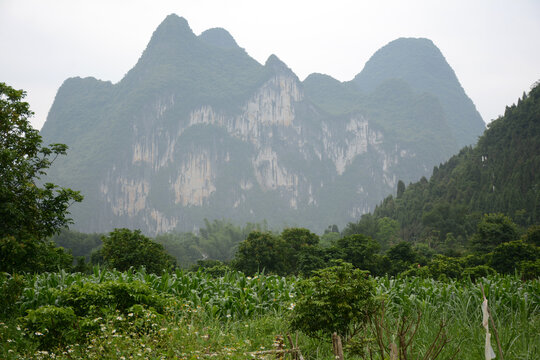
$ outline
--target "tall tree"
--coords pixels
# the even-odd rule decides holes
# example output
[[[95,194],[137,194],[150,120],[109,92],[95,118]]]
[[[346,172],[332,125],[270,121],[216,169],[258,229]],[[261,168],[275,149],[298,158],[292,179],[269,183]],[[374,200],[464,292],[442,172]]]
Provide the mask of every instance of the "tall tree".
[[[116,229],[107,236],[102,237],[103,245],[102,251],[103,257],[106,263],[120,271],[124,271],[132,267],[137,268],[143,265],[149,273],[160,273],[165,270],[169,269],[175,265],[175,261],[173,257],[167,253],[162,245],[155,242],[142,234],[140,230],[133,231],[124,228],[122,229]]]
[[[239,244],[238,250],[232,264],[234,268],[247,274],[253,274],[263,270],[270,273],[285,274],[287,271],[287,265],[285,260],[287,249],[284,242],[281,237],[272,235],[274,234],[267,232],[252,231],[244,241]]]
[[[501,244],[512,241],[517,240],[519,237],[518,229],[515,223],[506,215],[499,213],[492,214],[485,214],[479,224],[478,223],[477,233],[472,236],[471,245],[476,252],[485,253],[490,252],[496,247]]]
[[[39,181],[57,156],[66,154],[67,146],[62,144],[53,144],[48,147],[42,146],[42,140],[38,131],[32,128],[29,119],[33,114],[27,102],[22,101],[26,94],[23,90],[16,90],[4,83],[0,83],[0,255],[0,271],[38,271],[43,269],[44,264],[51,263],[45,253],[55,254],[56,250],[47,243],[46,239],[70,223],[68,208],[74,202],[79,202],[83,199],[79,192],[57,186],[51,183],[40,184]],[[36,262],[41,257],[41,262]]]

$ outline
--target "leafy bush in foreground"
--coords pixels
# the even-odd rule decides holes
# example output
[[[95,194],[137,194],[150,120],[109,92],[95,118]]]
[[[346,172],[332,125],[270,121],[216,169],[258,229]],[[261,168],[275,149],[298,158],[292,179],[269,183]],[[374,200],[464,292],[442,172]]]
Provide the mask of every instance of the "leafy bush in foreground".
[[[313,277],[298,281],[298,296],[292,319],[292,329],[300,330],[311,336],[325,335],[329,339],[331,334],[335,332],[347,339],[354,334],[358,327],[367,322],[371,314],[375,311],[374,290],[375,286],[373,280],[369,278],[367,272],[356,269],[349,263],[340,262],[335,266],[316,271]]]

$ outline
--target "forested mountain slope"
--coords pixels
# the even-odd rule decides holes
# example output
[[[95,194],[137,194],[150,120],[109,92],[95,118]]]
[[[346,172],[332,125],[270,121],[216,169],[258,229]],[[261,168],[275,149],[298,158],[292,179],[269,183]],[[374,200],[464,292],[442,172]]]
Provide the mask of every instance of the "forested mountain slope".
[[[447,239],[449,235],[465,239],[475,232],[481,214],[490,213],[503,213],[509,216],[519,225],[525,227],[540,223],[540,83],[537,82],[528,95],[524,94],[517,104],[506,108],[505,114],[489,124],[487,129],[475,147],[466,147],[443,164],[435,168],[429,181],[425,178],[406,187],[399,183],[397,197],[389,196],[377,207],[372,215],[365,216],[358,224],[349,224],[349,230],[356,228],[363,228],[373,220],[387,217],[399,221],[402,237],[407,240],[431,239],[441,241]]]

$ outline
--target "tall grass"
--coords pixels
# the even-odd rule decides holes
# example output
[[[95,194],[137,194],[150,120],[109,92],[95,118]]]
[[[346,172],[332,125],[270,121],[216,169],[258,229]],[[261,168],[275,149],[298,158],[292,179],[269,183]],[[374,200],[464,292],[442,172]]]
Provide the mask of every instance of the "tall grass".
[[[228,272],[223,277],[215,278],[204,272],[186,272],[178,270],[171,274],[165,273],[160,276],[142,271],[133,271],[121,272],[113,270],[104,270],[96,266],[91,275],[64,272],[30,275],[26,277],[26,286],[19,301],[21,312],[46,305],[53,305],[57,303],[58,290],[62,290],[72,285],[77,284],[81,285],[87,282],[100,283],[111,281],[126,283],[137,281],[144,283],[157,292],[172,296],[181,306],[193,309],[197,309],[210,317],[239,319],[271,313],[290,306],[295,295],[294,290],[295,279],[271,275],[259,274],[253,277],[246,276],[240,272]]]
[[[289,331],[288,318],[294,305],[296,279],[262,274],[251,277],[232,271],[217,279],[203,272],[185,272],[181,270],[159,276],[141,271],[120,272],[95,268],[91,275],[61,272],[25,276],[23,289],[15,304],[16,311],[0,325],[0,358],[46,358],[51,355],[42,353],[20,327],[17,318],[25,315],[26,311],[46,305],[59,305],[58,293],[76,284],[112,282],[141,282],[171,300],[171,307],[165,316],[153,319],[152,331],[143,332],[134,330],[133,324],[112,319],[103,322],[102,331],[89,340],[90,348],[85,344],[73,344],[54,352],[56,358],[129,358],[242,359],[251,358],[250,353],[262,349],[271,349],[275,336]],[[412,358],[421,358],[434,338],[441,322],[445,322],[450,342],[439,359],[449,358],[455,352],[459,350],[458,359],[482,359],[485,334],[481,324],[481,283],[485,291],[506,359],[540,359],[540,280],[523,282],[516,276],[491,276],[475,282],[468,280],[443,282],[415,277],[405,278],[377,277],[376,295],[385,301],[386,319],[389,330],[405,316],[411,318],[421,312],[422,319],[412,347]],[[300,346],[307,359],[331,359],[331,341],[311,339],[300,333]],[[373,336],[367,328],[364,336],[367,343],[372,340]],[[347,359],[361,359],[349,352]],[[132,329],[123,334],[119,328]]]
[[[415,343],[419,355],[435,337],[438,326],[442,322],[447,323],[447,331],[451,341],[446,348],[447,353],[459,352],[458,359],[477,359],[483,357],[483,340],[486,332],[481,325],[482,317],[480,309],[483,300],[481,286],[483,286],[499,337],[505,359],[540,359],[540,284],[539,280],[523,282],[516,276],[505,276],[497,275],[479,280],[475,283],[468,279],[459,281],[451,280],[444,282],[414,277],[394,279],[386,277],[378,279],[378,295],[386,298],[389,315],[394,321],[402,315],[411,316],[419,311],[422,315],[422,322]],[[493,344],[497,340],[492,336]]]

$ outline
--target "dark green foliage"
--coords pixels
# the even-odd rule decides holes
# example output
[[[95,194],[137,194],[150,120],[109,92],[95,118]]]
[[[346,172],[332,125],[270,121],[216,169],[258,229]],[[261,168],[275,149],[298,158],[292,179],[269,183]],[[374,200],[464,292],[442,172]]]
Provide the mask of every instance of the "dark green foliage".
[[[534,245],[526,243],[520,240],[521,241],[515,241],[505,242],[497,246],[493,251],[491,258],[491,266],[500,273],[506,274],[510,274],[517,270],[520,271],[520,263],[529,261],[533,262],[540,258],[540,249]]]
[[[419,255],[414,251],[411,244],[407,242],[400,242],[389,249],[386,253],[390,267],[389,269],[385,269],[388,274],[392,275],[396,275],[406,270],[412,266],[410,265],[416,265],[418,262]]]
[[[473,281],[475,281],[481,278],[485,278],[491,275],[497,274],[496,273],[496,271],[492,268],[486,265],[479,265],[472,267],[468,267],[463,270],[463,277],[465,278],[469,278]]]
[[[90,256],[90,263],[96,265],[100,265],[105,264],[105,261],[103,257],[102,249],[100,248],[93,251],[92,252]]]
[[[138,304],[153,308],[160,313],[162,313],[167,302],[166,298],[160,295],[146,284],[138,281],[127,282],[111,281],[100,283],[94,283],[88,282],[75,284],[61,291],[58,296],[62,305],[72,308],[77,316],[100,316],[109,314],[113,314],[117,311],[123,314],[127,314],[129,309],[134,305]]]
[[[215,278],[224,276],[228,272],[232,269],[226,264],[218,260],[198,260],[196,265],[192,266],[192,271],[202,271],[210,275]]]
[[[336,332],[346,340],[355,333],[357,329],[366,323],[375,310],[374,291],[374,283],[367,273],[358,269],[354,269],[351,264],[339,262],[334,266],[316,271],[312,277],[298,282],[298,295],[291,324],[293,330],[299,330],[314,338],[322,336],[329,340],[332,333]]]
[[[285,253],[288,271],[290,273],[298,273],[298,265],[299,255],[306,249],[315,247],[319,245],[319,237],[315,234],[304,228],[288,228],[283,230],[280,236],[283,241],[284,241],[287,252]]]
[[[33,261],[37,257],[45,257],[45,263],[54,263],[61,254],[46,242],[46,238],[57,232],[71,222],[67,208],[74,202],[80,202],[83,198],[78,192],[49,183],[40,184],[40,180],[57,156],[66,154],[67,146],[62,144],[53,144],[48,147],[42,146],[42,139],[38,131],[32,128],[29,119],[33,114],[29,108],[29,104],[22,101],[26,94],[21,90],[15,90],[4,83],[0,83],[0,180],[0,261],[0,271],[43,271],[39,261]]]
[[[441,255],[436,255],[431,261],[428,265],[429,270],[432,277],[436,279],[442,280],[446,278],[454,278],[452,279],[460,278],[462,274],[463,268],[459,259],[448,257]]]
[[[483,253],[492,252],[498,245],[518,239],[519,235],[517,226],[513,223],[511,219],[503,214],[497,213],[499,214],[485,214],[479,224],[478,223],[477,231],[471,239],[471,246],[476,252]]]
[[[307,229],[303,228],[287,228],[282,231],[281,237],[289,247],[296,252],[305,247],[311,246],[315,246],[319,244],[319,237]]]
[[[399,180],[397,186],[397,193],[396,198],[401,198],[406,189],[405,185],[403,181]]]
[[[378,218],[369,213],[362,215],[360,220],[356,223],[350,223],[344,228],[342,232],[344,236],[356,234],[363,234],[370,237],[375,238],[375,237],[379,230]]]
[[[356,268],[364,270],[368,270],[373,273],[377,273],[377,262],[376,255],[379,249],[379,245],[374,240],[367,236],[358,234],[354,235],[346,236],[337,240],[336,247],[341,253],[340,259],[352,264]]]
[[[0,238],[0,271],[12,272],[16,271],[29,272],[35,272],[56,271],[60,268],[70,270],[73,262],[73,256],[62,248],[57,246],[53,242],[45,240],[39,241],[29,238],[19,240],[12,236]]]
[[[336,241],[342,236],[339,232],[325,232],[324,234],[320,236],[320,239],[319,246],[325,248],[335,245]]]
[[[218,266],[226,266],[226,264],[219,260],[209,259],[205,260],[197,260],[197,263],[191,267],[191,271],[196,271],[200,269],[204,270]]]
[[[304,276],[311,276],[314,271],[327,267],[329,258],[332,258],[327,248],[315,247],[306,247],[301,250],[297,255],[297,269],[298,273]]]
[[[50,350],[60,346],[74,343],[80,335],[76,328],[77,318],[72,308],[68,307],[59,307],[52,305],[45,305],[33,310],[28,310],[28,314],[22,319],[23,326],[29,330],[29,336],[39,344],[39,348],[45,350]]]
[[[470,255],[466,257],[458,258],[441,255],[435,255],[429,262],[422,264],[411,265],[408,270],[403,271],[399,276],[419,276],[425,278],[430,278],[445,281],[449,279],[459,280],[464,279],[470,279],[473,281],[496,274],[495,270],[487,264],[488,260],[485,258],[480,258]]]
[[[378,219],[377,224],[378,231],[373,238],[381,245],[381,249],[385,250],[392,246],[396,244],[400,241],[399,233],[400,227],[399,223],[395,220],[388,217],[385,217]]]
[[[540,225],[535,225],[528,228],[527,231],[523,237],[523,241],[527,242],[527,243],[540,247]]]
[[[400,275],[405,276],[418,276],[426,278],[431,278],[439,280],[454,279],[459,279],[463,274],[463,267],[460,259],[456,258],[447,257],[443,255],[437,255],[425,266],[421,266],[419,265],[413,266],[408,270],[405,271]]]
[[[232,263],[233,268],[250,275],[263,270],[267,272],[279,274],[297,274],[298,272],[309,273],[312,269],[319,268],[319,264],[323,261],[318,257],[323,253],[318,249],[319,237],[305,228],[287,228],[278,236],[268,232],[264,232],[255,231],[251,232],[245,240],[239,244],[237,253]],[[308,261],[314,261],[314,264],[308,265]]]
[[[110,266],[120,271],[125,271],[132,267],[137,268],[144,266],[148,272],[155,273],[160,273],[174,266],[174,259],[164,249],[162,245],[141,234],[139,230],[132,231],[128,229],[116,229],[102,238],[103,244],[102,252],[104,261]]]
[[[17,303],[26,285],[25,281],[23,276],[19,274],[0,273],[0,319],[4,320],[5,319],[15,316],[17,313]]]
[[[378,218],[370,214],[363,215],[358,223],[349,223],[347,227],[343,230],[343,235],[363,234],[372,238],[378,242],[383,250],[386,250],[393,245],[400,241],[400,226],[399,222],[389,217],[382,217]]]
[[[235,258],[232,263],[232,267],[249,275],[264,271],[265,273],[285,274],[287,271],[287,263],[286,256],[287,248],[285,243],[280,237],[268,232],[263,233],[255,231],[250,233],[246,239],[239,244],[238,250]]]
[[[531,280],[538,279],[540,276],[540,258],[537,258],[536,261],[524,261],[519,264],[519,271],[521,274],[523,279],[526,280]]]

